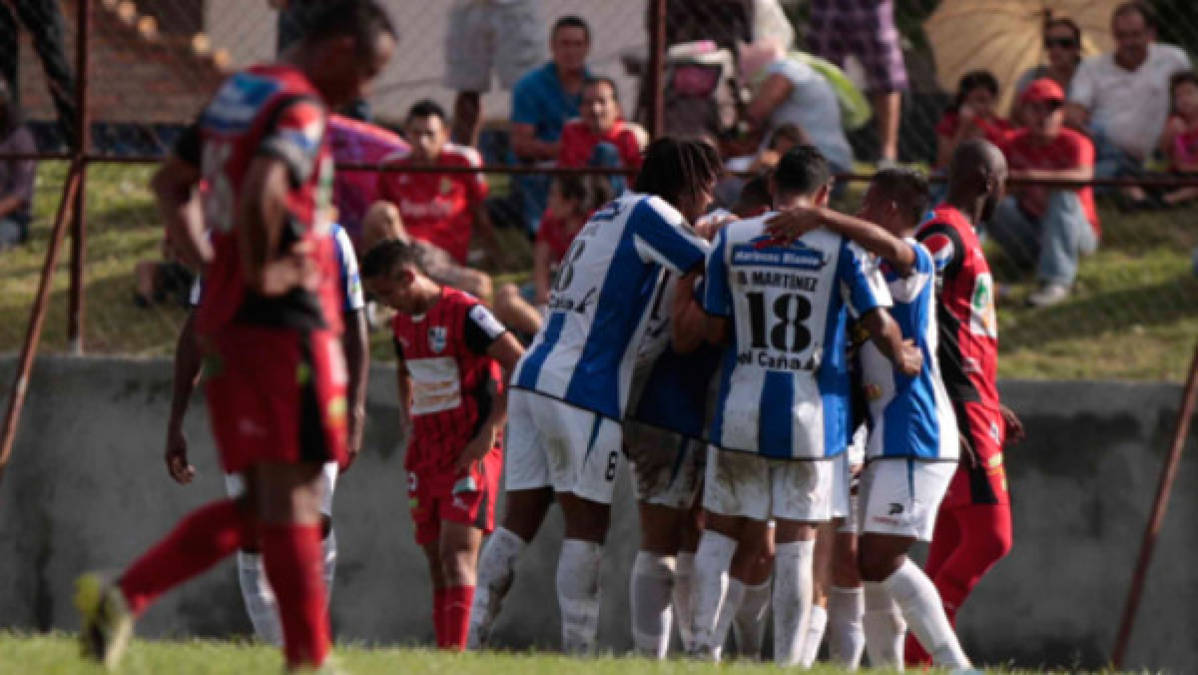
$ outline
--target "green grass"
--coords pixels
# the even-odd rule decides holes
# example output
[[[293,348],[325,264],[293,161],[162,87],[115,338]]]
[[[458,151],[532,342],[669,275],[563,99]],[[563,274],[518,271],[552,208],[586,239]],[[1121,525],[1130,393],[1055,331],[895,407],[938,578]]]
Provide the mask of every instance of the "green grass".
[[[1198,243],[1198,208],[1124,214],[1100,204],[1105,234],[1100,252],[1083,261],[1076,292],[1064,305],[1046,309],[1026,308],[1023,301],[1034,288],[1028,272],[1017,269],[996,250],[989,253],[1001,291],[999,306],[1000,336],[1000,375],[1006,378],[1183,380],[1198,331],[1198,281],[1190,270],[1190,252]],[[170,355],[183,309],[164,304],[145,310],[132,305],[132,272],[137,260],[157,258],[162,229],[145,184],[153,168],[94,164],[89,174],[84,336],[85,352],[154,356]],[[43,163],[39,176],[32,244],[0,255],[0,352],[18,349],[23,337],[65,171],[65,163]],[[66,246],[57,268],[41,346],[51,352],[66,350],[67,263],[70,246]],[[508,270],[489,269],[501,281],[526,279],[531,262],[527,240],[519,233],[507,229],[500,233],[515,262]],[[376,358],[391,359],[390,341],[382,331],[372,336]],[[854,207],[863,185],[854,183],[842,206]]]

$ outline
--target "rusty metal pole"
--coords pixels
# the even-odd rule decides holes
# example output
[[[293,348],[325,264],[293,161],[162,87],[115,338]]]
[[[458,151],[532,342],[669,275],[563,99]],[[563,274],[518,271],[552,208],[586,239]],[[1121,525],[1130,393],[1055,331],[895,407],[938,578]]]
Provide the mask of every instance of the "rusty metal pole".
[[[1144,535],[1126,600],[1112,656],[1112,664],[1115,670],[1122,670],[1126,653],[1155,545],[1162,527],[1173,483],[1176,477],[1182,452],[1188,438],[1190,422],[1198,399],[1198,346],[1196,346],[1184,391],[1171,448],[1160,475],[1155,501]]]
[[[53,275],[67,227],[81,182],[82,161],[75,160],[69,169],[57,215],[52,231],[29,321],[12,386],[10,390],[7,410],[0,433],[0,481],[10,458],[18,424],[25,399],[34,358],[36,354],[47,309]]]
[[[90,142],[90,118],[88,102],[88,71],[91,28],[92,24],[92,0],[78,0],[76,40],[76,83],[75,98],[76,106],[75,133],[73,153],[78,164],[80,187],[77,191],[71,233],[71,248],[67,335],[70,352],[80,356],[84,350],[84,331],[85,309],[84,300],[86,237],[86,206],[87,166],[86,157]]]
[[[664,134],[664,105],[666,33],[666,0],[650,0],[649,31],[649,63],[646,75],[649,92],[648,111],[649,134],[651,138],[658,138]]]

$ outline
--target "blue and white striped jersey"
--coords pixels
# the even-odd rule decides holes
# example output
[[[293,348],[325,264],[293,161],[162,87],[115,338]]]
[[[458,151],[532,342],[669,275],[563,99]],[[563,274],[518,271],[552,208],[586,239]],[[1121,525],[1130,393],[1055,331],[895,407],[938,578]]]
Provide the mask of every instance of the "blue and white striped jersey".
[[[957,461],[959,457],[958,433],[954,411],[942,380],[937,357],[938,338],[935,293],[935,262],[926,248],[913,239],[907,239],[916,254],[916,263],[908,276],[902,277],[886,262],[881,262],[880,269],[894,303],[890,312],[900,327],[904,338],[914,340],[923,354],[923,368],[917,376],[909,377],[897,372],[891,363],[871,341],[863,344],[859,353],[864,394],[868,403],[870,432],[866,447],[866,458],[903,457],[930,460]]]
[[[347,313],[363,309],[365,302],[358,262],[351,239],[345,229],[340,224],[332,223],[328,234],[334,239],[336,256],[340,277],[340,288],[342,288],[344,301],[343,310]],[[199,306],[203,288],[202,278],[196,276],[189,294],[189,303],[193,308]]]
[[[860,248],[826,229],[813,230],[790,244],[781,244],[764,233],[764,225],[773,213],[733,223],[721,231],[709,256],[702,294],[703,306],[707,314],[731,319],[731,343],[724,351],[717,407],[710,434],[712,443],[724,449],[756,453],[769,458],[814,459],[836,456],[844,451],[848,440],[850,384],[846,352],[846,309],[857,317],[891,301],[876,269]]]
[[[542,328],[512,374],[512,386],[540,393],[618,420],[623,418],[640,343],[653,312],[670,312],[670,307],[653,301],[663,267],[680,274],[700,266],[710,245],[693,232],[678,211],[658,197],[628,192],[595,213],[578,234],[563,259],[553,283]]]

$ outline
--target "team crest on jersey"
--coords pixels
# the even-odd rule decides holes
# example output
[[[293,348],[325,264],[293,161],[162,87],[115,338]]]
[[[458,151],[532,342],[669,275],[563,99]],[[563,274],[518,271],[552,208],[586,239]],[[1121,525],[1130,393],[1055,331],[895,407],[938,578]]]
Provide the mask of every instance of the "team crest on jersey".
[[[433,352],[438,353],[443,352],[447,345],[447,328],[443,326],[434,326],[429,328],[428,333],[429,347]]]
[[[970,328],[973,333],[997,339],[997,317],[994,304],[993,280],[990,274],[982,273],[977,276],[971,300],[971,313]]]
[[[452,179],[448,176],[443,176],[440,180],[440,184],[439,188],[442,195],[447,195],[451,192],[453,187],[453,183]]]

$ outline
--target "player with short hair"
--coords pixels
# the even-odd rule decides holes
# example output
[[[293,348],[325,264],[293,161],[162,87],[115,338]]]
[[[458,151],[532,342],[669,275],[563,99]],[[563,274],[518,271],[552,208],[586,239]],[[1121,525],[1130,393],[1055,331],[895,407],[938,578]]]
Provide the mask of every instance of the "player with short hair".
[[[850,311],[867,323],[880,347],[909,373],[919,371],[919,352],[902,341],[898,327],[884,310],[890,301],[885,289],[876,283],[862,251],[839,235],[820,229],[789,242],[766,234],[767,215],[730,224],[718,233],[709,256],[701,294],[706,319],[697,321],[693,298],[678,312],[675,327],[684,334],[704,330],[708,340],[725,346],[704,491],[705,527],[696,556],[695,615],[696,652],[713,657],[717,646],[716,620],[725,596],[729,566],[738,543],[750,545],[759,539],[743,540],[747,524],[776,519],[775,577],[773,595],[775,662],[787,666],[797,663],[810,612],[814,527],[829,518],[832,474],[830,460],[844,451],[848,438],[848,378],[845,360],[846,316]],[[830,188],[830,172],[825,158],[811,146],[799,146],[784,154],[772,178],[775,209],[826,203]]]
[[[792,235],[821,226],[850,238],[882,259],[881,269],[894,302],[891,313],[902,329],[903,337],[916,343],[923,355],[923,368],[915,375],[898,372],[871,342],[862,345],[858,354],[864,397],[868,402],[870,431],[866,447],[867,463],[861,477],[859,512],[859,569],[865,584],[864,633],[872,667],[901,668],[905,625],[934,656],[935,666],[957,670],[972,668],[948,620],[932,581],[905,555],[916,539],[930,540],[935,523],[936,512],[955,471],[959,456],[957,424],[936,357],[938,338],[935,310],[935,269],[931,254],[913,236],[928,207],[928,183],[922,173],[907,169],[879,170],[869,185],[858,219],[825,209],[796,209],[775,220],[775,227]]]
[[[363,275],[366,285],[381,301],[398,311],[393,323],[400,402],[412,427],[405,459],[416,541],[425,550],[434,586],[434,624],[438,648],[465,650],[476,578],[476,567],[483,536],[492,531],[503,461],[501,438],[507,406],[503,372],[510,372],[524,351],[516,339],[477,298],[435,282],[425,272],[414,247],[396,240],[379,243],[363,260]]]
[[[720,166],[715,149],[704,143],[665,137],[649,145],[633,192],[626,193],[595,213],[574,240],[558,272],[551,292],[545,324],[513,373],[509,406],[506,482],[510,505],[524,498],[542,510],[521,517],[538,527],[545,508],[536,496],[552,487],[565,516],[566,530],[557,573],[557,591],[562,614],[563,648],[568,652],[589,652],[595,647],[600,597],[599,571],[609,520],[614,481],[621,464],[622,430],[638,348],[651,314],[654,291],[663,269],[682,274],[698,268],[709,245],[686,224],[706,211]],[[511,567],[528,540],[501,527],[489,543],[480,563],[480,602],[475,602],[476,630],[483,639],[511,580]]]
[[[131,633],[133,619],[165,591],[203,571],[256,538],[282,617],[287,667],[321,667],[331,646],[321,566],[321,471],[325,461],[347,462],[348,446],[345,366],[338,341],[341,327],[337,272],[326,218],[333,168],[325,133],[328,109],[361,96],[393,52],[397,34],[385,12],[372,0],[339,0],[325,4],[313,29],[277,64],[252,67],[227,79],[201,117],[202,170],[174,158],[166,160],[153,183],[170,235],[192,262],[203,265],[207,288],[195,318],[195,329],[204,347],[210,415],[225,471],[243,473],[247,490],[242,499],[219,501],[193,511],[167,536],[108,585],[93,573],[80,578],[76,602],[83,616],[81,635],[85,654],[112,667],[119,659]],[[207,185],[201,211],[198,187],[202,179]]]

